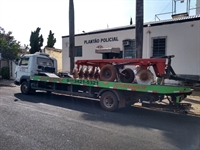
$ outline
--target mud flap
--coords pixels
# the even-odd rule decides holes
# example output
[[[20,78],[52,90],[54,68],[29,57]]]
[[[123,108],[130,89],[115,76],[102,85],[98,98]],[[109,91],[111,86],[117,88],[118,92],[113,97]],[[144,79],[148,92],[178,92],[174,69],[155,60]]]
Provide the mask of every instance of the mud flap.
[[[125,99],[120,99],[119,103],[118,104],[118,108],[122,108],[125,107]]]
[[[125,97],[122,92],[118,91],[116,91],[119,103],[118,104],[118,108],[122,108],[126,106],[126,102]]]

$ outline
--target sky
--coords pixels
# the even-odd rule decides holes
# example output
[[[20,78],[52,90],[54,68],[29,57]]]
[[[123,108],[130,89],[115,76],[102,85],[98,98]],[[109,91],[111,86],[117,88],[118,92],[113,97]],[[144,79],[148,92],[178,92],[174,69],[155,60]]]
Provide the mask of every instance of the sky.
[[[20,41],[22,46],[25,44],[28,45],[30,44],[29,40],[32,31],[35,31],[37,27],[41,28],[40,32],[43,36],[44,40],[43,46],[47,45],[47,38],[51,29],[57,41],[54,47],[62,50],[62,36],[69,35],[69,0],[0,0],[0,27],[3,27],[7,32],[12,31],[13,35],[17,41]],[[75,34],[82,33],[82,31],[88,32],[90,31],[102,29],[129,25],[131,16],[133,20],[133,24],[135,24],[135,8],[136,0],[74,0],[75,18]],[[155,21],[155,15],[161,13],[172,12],[172,0],[144,0],[144,22]],[[177,2],[177,13],[186,12],[186,1],[183,3]],[[159,20],[171,19],[170,15],[159,15]],[[196,8],[196,0],[191,0],[190,8]],[[190,15],[195,15],[195,10],[190,11]]]

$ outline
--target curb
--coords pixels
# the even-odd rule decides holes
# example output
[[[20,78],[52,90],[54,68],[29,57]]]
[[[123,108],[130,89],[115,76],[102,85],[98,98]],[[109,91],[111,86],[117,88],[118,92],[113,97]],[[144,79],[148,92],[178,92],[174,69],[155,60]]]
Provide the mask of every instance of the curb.
[[[191,89],[195,90],[193,91],[200,91],[200,87],[195,87]]]
[[[193,116],[200,117],[200,113],[196,113],[193,111],[188,111],[188,114]]]
[[[16,85],[13,85],[0,83],[0,86],[12,87],[16,87]]]

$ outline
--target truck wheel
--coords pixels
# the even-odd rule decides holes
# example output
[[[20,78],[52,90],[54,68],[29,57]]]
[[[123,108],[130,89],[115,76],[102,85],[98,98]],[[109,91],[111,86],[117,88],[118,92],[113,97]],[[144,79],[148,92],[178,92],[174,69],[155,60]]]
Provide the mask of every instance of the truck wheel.
[[[120,81],[126,83],[132,83],[134,80],[135,76],[133,71],[131,70],[133,69],[127,68],[123,70],[122,71],[121,73],[123,74],[120,74]]]
[[[101,69],[100,74],[100,80],[105,81],[109,81],[113,82],[116,78],[116,71],[113,65],[108,64],[106,65]]]
[[[30,94],[35,94],[36,92],[36,90],[32,89],[30,89]]]
[[[30,88],[27,81],[24,81],[21,85],[20,90],[21,88],[21,93],[26,94],[26,95],[30,94]]]
[[[105,92],[101,95],[101,97],[100,102],[101,106],[104,110],[111,111],[113,111],[117,109],[118,107],[118,102],[117,98],[115,94],[109,91]]]

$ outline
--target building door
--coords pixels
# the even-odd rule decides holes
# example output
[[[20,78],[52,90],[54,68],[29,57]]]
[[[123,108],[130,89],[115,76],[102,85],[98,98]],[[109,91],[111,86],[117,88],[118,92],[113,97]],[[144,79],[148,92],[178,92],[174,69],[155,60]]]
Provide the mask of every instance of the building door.
[[[121,50],[120,53],[103,53],[102,55],[102,59],[113,59],[114,57],[117,58],[123,58],[123,53]]]

